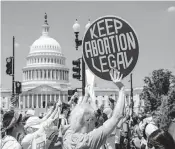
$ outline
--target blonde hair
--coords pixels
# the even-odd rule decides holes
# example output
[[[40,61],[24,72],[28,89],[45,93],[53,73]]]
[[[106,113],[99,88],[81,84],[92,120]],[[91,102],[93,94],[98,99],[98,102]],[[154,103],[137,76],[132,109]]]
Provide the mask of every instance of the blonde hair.
[[[72,111],[70,115],[70,123],[72,130],[76,132],[81,129],[84,125],[85,121],[85,117],[88,115],[92,115],[94,111],[92,107],[89,103],[81,103],[83,104],[76,105],[74,109]]]

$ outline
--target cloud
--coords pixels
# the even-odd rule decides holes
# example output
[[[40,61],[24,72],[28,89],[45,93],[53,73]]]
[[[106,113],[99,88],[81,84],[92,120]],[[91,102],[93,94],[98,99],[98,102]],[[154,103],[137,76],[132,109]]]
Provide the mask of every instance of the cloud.
[[[15,43],[15,47],[19,47],[21,45],[19,43]]]
[[[167,11],[170,12],[175,12],[175,6],[172,6],[168,8]]]

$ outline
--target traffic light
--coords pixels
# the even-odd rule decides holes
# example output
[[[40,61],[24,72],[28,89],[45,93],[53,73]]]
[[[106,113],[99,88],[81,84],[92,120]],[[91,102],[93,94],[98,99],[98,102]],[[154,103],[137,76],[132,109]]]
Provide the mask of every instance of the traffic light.
[[[13,61],[13,57],[9,57],[7,58],[6,59],[6,74],[11,75],[12,75],[13,67],[12,68]]]
[[[15,81],[16,94],[20,94],[22,91],[22,87],[21,82],[17,81]]]
[[[80,79],[81,76],[80,71],[81,70],[80,65],[80,59],[72,61],[73,67],[73,69],[72,69],[74,73],[73,74],[73,78],[78,79]]]

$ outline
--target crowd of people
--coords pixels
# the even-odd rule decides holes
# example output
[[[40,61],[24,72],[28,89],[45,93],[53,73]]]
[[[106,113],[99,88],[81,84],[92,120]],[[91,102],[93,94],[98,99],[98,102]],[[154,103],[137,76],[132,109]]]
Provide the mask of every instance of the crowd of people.
[[[24,115],[18,111],[11,109],[5,112],[1,111],[1,148],[4,149],[175,149],[175,142],[170,133],[161,129],[157,125],[154,113],[141,113],[138,115],[134,114],[130,105],[126,108],[125,89],[123,83],[121,82],[122,76],[117,70],[111,69],[110,74],[112,80],[118,89],[119,95],[117,101],[109,98],[109,106],[105,108],[104,104],[99,105],[95,99],[93,87],[89,85],[86,88],[86,93],[84,97],[79,98],[77,92],[73,95],[68,103],[64,103],[59,99],[57,103],[50,102],[47,106],[47,110],[45,114],[41,114],[39,117],[35,115],[34,109],[29,109]]]

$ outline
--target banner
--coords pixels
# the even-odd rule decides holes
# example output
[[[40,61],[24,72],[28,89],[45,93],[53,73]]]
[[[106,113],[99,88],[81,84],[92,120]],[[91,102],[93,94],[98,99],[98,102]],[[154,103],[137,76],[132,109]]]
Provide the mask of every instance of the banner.
[[[32,145],[32,149],[46,149],[46,135],[45,134],[41,134],[40,137],[37,137],[33,140]]]
[[[88,85],[94,86],[94,83],[95,77],[88,68],[87,70],[86,68],[86,72],[87,84]]]

